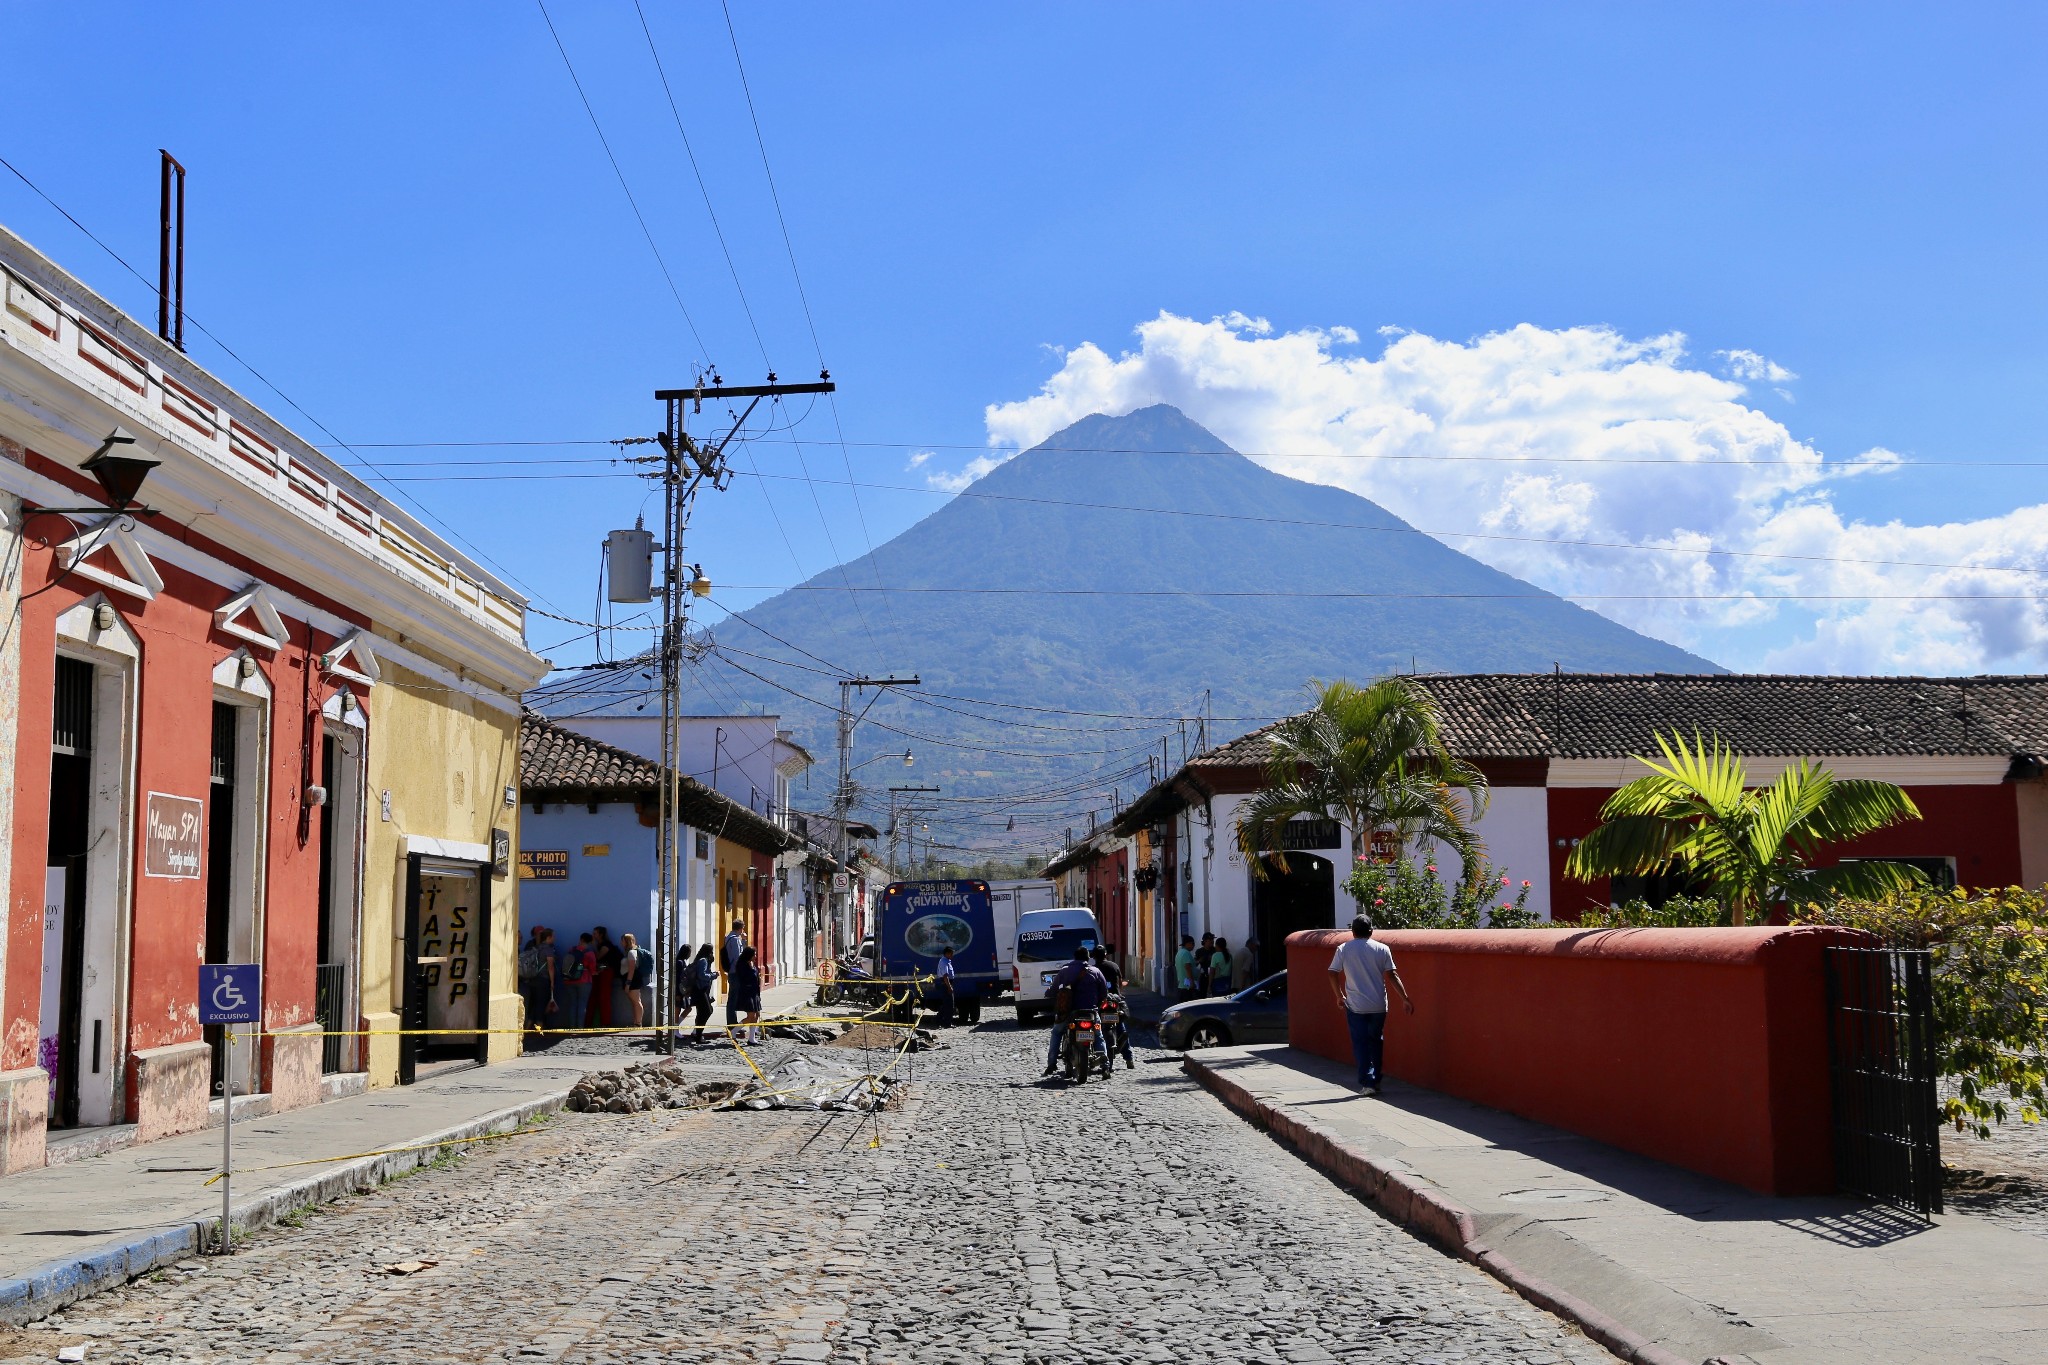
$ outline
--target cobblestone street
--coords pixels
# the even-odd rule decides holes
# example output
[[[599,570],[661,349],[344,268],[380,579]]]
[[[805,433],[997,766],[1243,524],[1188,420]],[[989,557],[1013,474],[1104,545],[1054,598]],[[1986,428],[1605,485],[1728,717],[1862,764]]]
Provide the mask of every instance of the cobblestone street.
[[[384,1362],[522,1360],[1043,1362],[1606,1361],[1607,1353],[1478,1272],[1409,1238],[1235,1117],[1181,1074],[1173,1054],[1140,1049],[1138,1068],[1077,1090],[1038,1080],[1046,1032],[1019,1033],[1006,1017],[915,1058],[911,1101],[878,1119],[802,1112],[561,1114],[543,1127],[260,1234],[232,1260],[196,1260],[79,1304],[0,1346],[0,1358],[50,1360],[62,1342],[86,1341],[88,1361]],[[704,1056],[706,1074],[737,1069],[731,1056]],[[407,1275],[386,1269],[409,1261],[434,1263]]]

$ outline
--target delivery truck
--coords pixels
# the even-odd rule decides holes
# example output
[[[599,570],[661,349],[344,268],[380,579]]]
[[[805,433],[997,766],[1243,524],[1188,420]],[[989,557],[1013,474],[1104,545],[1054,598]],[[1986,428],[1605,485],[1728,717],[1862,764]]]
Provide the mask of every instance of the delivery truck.
[[[885,980],[932,977],[945,948],[953,951],[956,1002],[962,1018],[976,1021],[982,1003],[997,996],[1008,982],[998,968],[999,941],[993,915],[989,884],[979,880],[895,882],[885,887],[876,926],[877,975]],[[928,1007],[934,999],[929,981],[919,993]],[[901,993],[903,986],[889,986],[890,993]]]

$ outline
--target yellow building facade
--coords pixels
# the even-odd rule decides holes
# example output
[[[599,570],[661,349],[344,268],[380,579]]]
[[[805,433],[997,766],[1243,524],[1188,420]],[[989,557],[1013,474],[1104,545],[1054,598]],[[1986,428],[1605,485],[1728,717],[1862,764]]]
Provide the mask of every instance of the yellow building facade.
[[[451,671],[428,674],[387,663],[372,692],[366,770],[361,1005],[368,1083],[374,1087],[408,1083],[420,1065],[449,1060],[499,1061],[520,1055],[521,1010],[516,960],[521,935],[517,877],[519,718],[517,695]],[[401,1037],[402,1028],[439,1031]]]

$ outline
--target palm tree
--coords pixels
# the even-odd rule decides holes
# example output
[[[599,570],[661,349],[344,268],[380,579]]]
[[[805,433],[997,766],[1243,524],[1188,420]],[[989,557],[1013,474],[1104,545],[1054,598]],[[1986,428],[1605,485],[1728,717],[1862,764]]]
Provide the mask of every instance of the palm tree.
[[[1605,876],[1680,872],[1702,880],[1729,911],[1734,925],[1775,904],[1844,895],[1877,896],[1919,883],[1919,871],[1894,863],[1860,862],[1815,868],[1811,863],[1824,847],[1921,816],[1910,797],[1898,786],[1877,780],[1838,780],[1825,768],[1803,758],[1766,787],[1748,789],[1743,761],[1716,736],[1710,744],[1696,733],[1692,744],[1655,735],[1665,762],[1638,758],[1652,773],[1616,790],[1601,807],[1601,824],[1571,851],[1566,873],[1582,882]]]
[[[1454,756],[1443,741],[1441,717],[1433,697],[1405,677],[1393,676],[1361,688],[1344,681],[1311,684],[1317,700],[1313,709],[1280,723],[1273,733],[1265,787],[1241,805],[1236,826],[1238,843],[1255,875],[1264,878],[1263,853],[1285,873],[1284,831],[1291,820],[1302,817],[1338,820],[1351,835],[1354,849],[1364,853],[1376,831],[1393,831],[1404,841],[1433,837],[1458,852],[1470,876],[1484,847],[1471,825],[1488,802],[1488,781],[1477,769]]]

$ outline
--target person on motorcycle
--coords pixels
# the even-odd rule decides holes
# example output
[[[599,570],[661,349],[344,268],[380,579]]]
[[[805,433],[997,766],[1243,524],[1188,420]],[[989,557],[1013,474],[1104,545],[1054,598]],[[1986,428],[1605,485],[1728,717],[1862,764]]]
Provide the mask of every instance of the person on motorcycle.
[[[1089,945],[1076,946],[1072,958],[1053,979],[1052,988],[1057,1020],[1051,1032],[1044,1077],[1055,1075],[1062,1044],[1070,1022],[1074,1017],[1098,1010],[1109,993],[1105,978],[1089,959]],[[1107,1058],[1105,1039],[1105,1063]]]
[[[1119,998],[1119,1007],[1115,1024],[1108,1032],[1114,1035],[1105,1037],[1105,1044],[1124,1058],[1128,1070],[1135,1070],[1135,1063],[1130,1044],[1129,1012],[1120,1000],[1124,984],[1124,974],[1106,947],[1096,946],[1093,956],[1094,964],[1103,976],[1110,996]]]

